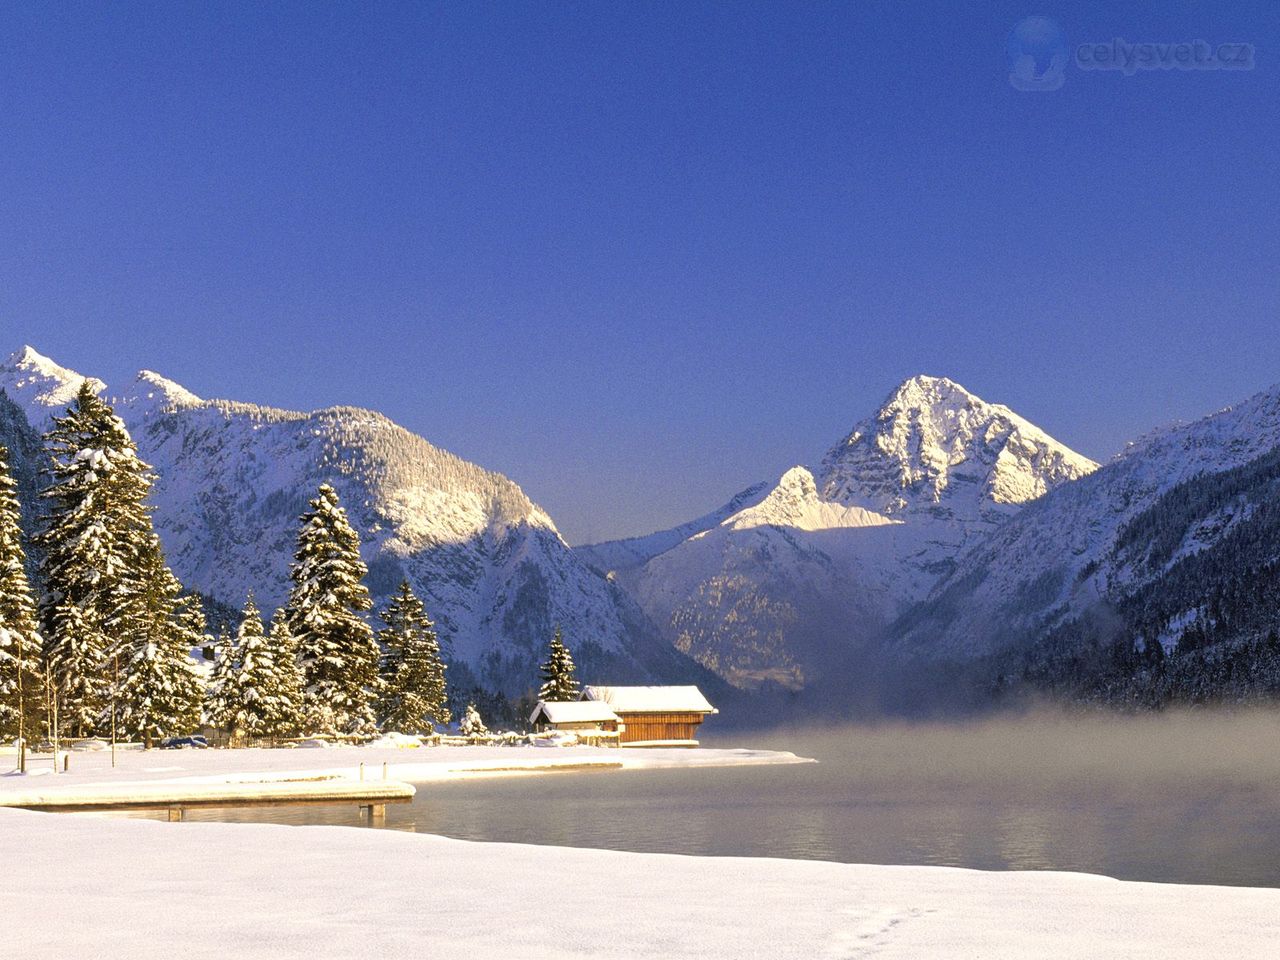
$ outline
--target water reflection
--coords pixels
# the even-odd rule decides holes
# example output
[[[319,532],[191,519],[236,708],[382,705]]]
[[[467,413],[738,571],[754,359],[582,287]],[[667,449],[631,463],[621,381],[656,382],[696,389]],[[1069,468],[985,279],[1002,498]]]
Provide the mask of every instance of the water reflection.
[[[1083,870],[1130,879],[1280,886],[1280,721],[1271,713],[1200,715],[1135,719],[1046,717],[955,726],[880,727],[756,736],[729,745],[773,746],[819,758],[819,765],[662,771],[579,772],[423,785],[413,804],[387,808],[387,828],[436,833],[459,838],[693,854],[808,858],[856,862],[932,864],[997,869]],[[355,807],[305,808],[193,812],[189,819],[355,825],[362,823]]]

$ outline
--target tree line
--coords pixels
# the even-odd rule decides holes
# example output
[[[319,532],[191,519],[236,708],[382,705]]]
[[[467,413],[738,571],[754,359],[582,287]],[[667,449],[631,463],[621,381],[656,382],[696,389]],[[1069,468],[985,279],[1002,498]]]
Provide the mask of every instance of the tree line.
[[[43,438],[47,462],[38,529],[33,539],[43,591],[37,600],[30,578],[20,520],[22,506],[5,447],[0,446],[0,737],[60,734],[76,738],[114,734],[150,745],[165,737],[194,732],[203,722],[234,734],[253,737],[316,733],[370,733],[379,727],[417,734],[449,722],[444,666],[434,626],[406,581],[381,613],[383,627],[375,632],[362,615],[372,607],[356,535],[331,485],[322,485],[301,520],[289,599],[266,626],[252,594],[246,601],[237,631],[211,638],[198,599],[186,593],[166,563],[147,504],[153,476],[113,408],[86,386]],[[215,652],[210,680],[206,684],[190,651],[211,645]]]

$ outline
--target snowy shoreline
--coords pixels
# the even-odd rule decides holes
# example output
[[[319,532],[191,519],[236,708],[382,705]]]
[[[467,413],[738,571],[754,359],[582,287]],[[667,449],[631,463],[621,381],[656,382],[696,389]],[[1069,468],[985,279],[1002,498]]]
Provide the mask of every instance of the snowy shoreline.
[[[275,749],[150,751],[118,750],[114,769],[108,751],[71,753],[69,772],[54,774],[51,755],[29,757],[27,775],[0,775],[0,805],[19,806],[47,796],[99,796],[108,790],[112,796],[125,800],[134,784],[140,797],[155,783],[182,784],[196,796],[202,786],[324,778],[379,780],[387,779],[419,784],[472,777],[524,775],[573,769],[629,770],[813,763],[789,752],[740,749],[627,749],[592,747],[537,748],[531,747],[421,747],[412,749],[389,747],[348,747],[325,750]]]
[[[430,835],[343,827],[295,827],[267,824],[167,823],[2,809],[0,813],[0,854],[14,875],[0,890],[0,915],[26,918],[6,932],[6,947],[27,960],[85,957],[137,960],[377,957],[382,960],[436,956],[554,960],[565,958],[850,958],[874,955],[885,958],[1135,958],[1272,957],[1280,940],[1280,890],[1138,883],[1080,874],[1016,872],[992,873],[941,867],[868,866],[810,861],[698,857],[460,841]],[[61,903],[64,922],[48,910]]]

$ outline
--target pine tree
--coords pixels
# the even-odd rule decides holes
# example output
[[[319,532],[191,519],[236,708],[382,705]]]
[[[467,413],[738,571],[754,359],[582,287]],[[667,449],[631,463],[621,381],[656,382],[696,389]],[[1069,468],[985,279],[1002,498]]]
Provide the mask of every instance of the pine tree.
[[[20,508],[16,483],[10,471],[8,450],[0,444],[0,738],[31,737],[42,713],[43,672],[41,666],[41,639],[38,628],[35,602],[26,572],[26,558],[20,527]]]
[[[269,635],[269,647],[273,661],[275,678],[273,688],[275,703],[271,732],[272,736],[288,736],[297,732],[302,726],[303,697],[301,672],[297,660],[297,645],[289,630],[286,609],[282,607],[273,615]]]
[[[273,654],[253,593],[250,592],[242,611],[241,620],[234,643],[237,676],[234,686],[236,696],[231,708],[230,729],[251,737],[261,737],[273,732],[278,708],[275,693],[277,681]]]
[[[91,734],[101,727],[111,690],[110,659],[122,652],[113,638],[111,624],[124,618],[123,610],[141,594],[143,557],[153,534],[145,500],[150,486],[149,467],[140,459],[123,423],[86,382],[65,416],[56,418],[44,441],[51,460],[49,487],[42,494],[49,504],[39,542],[44,551],[43,568],[46,590],[41,605],[45,651],[64,730],[73,735]]]
[[[119,673],[119,686],[113,699],[120,731],[128,737],[140,739],[148,748],[165,737],[192,733],[199,725],[203,689],[190,651],[204,640],[187,602],[182,599],[180,583],[165,564],[159,540],[153,536],[141,559],[143,580],[139,588],[107,623],[121,638],[111,658],[112,682]]]
[[[239,674],[235,642],[224,625],[219,631],[214,648],[214,658],[205,696],[205,716],[208,723],[215,729],[232,732],[235,713],[239,700],[237,685]]]
[[[375,728],[373,707],[377,690],[380,651],[370,626],[359,615],[373,606],[363,580],[368,570],[359,555],[359,537],[351,526],[333,488],[325,483],[311,502],[309,512],[303,516],[291,575],[294,585],[288,604],[288,626],[298,645],[298,656],[304,679],[304,722],[311,732],[368,733]]]
[[[548,662],[542,664],[540,675],[543,682],[538,695],[541,700],[550,702],[578,700],[580,694],[579,686],[575,676],[575,666],[569,651],[563,642],[561,631],[558,625],[550,645]]]
[[[409,734],[429,734],[435,724],[443,725],[449,722],[445,670],[434,626],[406,579],[381,616],[386,626],[376,635],[383,649],[382,668],[383,694],[380,704],[382,728]]]
[[[189,647],[193,658],[197,650],[203,651],[212,647],[214,640],[208,633],[207,621],[198,597],[192,594],[187,594],[178,599],[175,610],[175,631],[181,637],[182,645]]]
[[[231,641],[226,670],[232,673],[231,680],[222,684],[222,711],[225,725],[237,733],[252,737],[277,737],[292,734],[299,726],[301,687],[293,640],[289,633],[283,610],[278,610],[273,618],[269,635],[265,632],[259,610],[251,592],[247,600],[235,639]]]
[[[469,702],[466,707],[464,716],[459,725],[459,731],[464,737],[477,738],[485,736],[489,732],[474,704]]]

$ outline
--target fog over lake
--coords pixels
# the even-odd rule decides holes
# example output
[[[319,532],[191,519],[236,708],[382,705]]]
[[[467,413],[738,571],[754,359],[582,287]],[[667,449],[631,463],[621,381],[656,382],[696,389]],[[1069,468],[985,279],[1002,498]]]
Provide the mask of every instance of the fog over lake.
[[[710,730],[706,745],[783,748],[821,761],[799,766],[543,774],[423,785],[413,805],[387,808],[387,826],[473,839],[693,854],[803,858],[893,864],[931,864],[993,869],[1042,869],[1093,872],[1125,879],[1280,886],[1280,711],[1201,712],[1141,716],[1041,714],[953,724],[859,726],[717,736]],[[357,824],[357,813],[351,808],[280,808],[191,814],[190,819],[240,819],[298,823]]]

